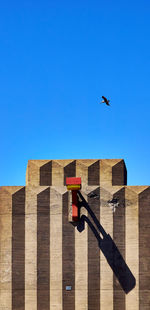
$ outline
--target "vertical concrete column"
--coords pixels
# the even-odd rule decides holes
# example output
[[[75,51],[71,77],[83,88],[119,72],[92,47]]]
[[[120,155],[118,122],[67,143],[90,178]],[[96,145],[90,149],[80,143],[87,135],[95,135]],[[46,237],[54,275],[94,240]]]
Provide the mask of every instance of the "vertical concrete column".
[[[51,171],[52,169],[52,161],[50,160],[29,160],[28,163],[26,173],[26,186],[30,186],[28,185],[35,186],[50,186],[52,181]]]
[[[103,310],[110,309],[108,310],[113,310],[113,273],[102,251],[100,251],[100,309]],[[108,235],[109,233],[112,238],[113,238],[113,214],[112,210],[108,207],[107,202],[108,200],[112,199],[113,195],[111,194],[110,190],[102,188],[100,190],[101,203],[100,208],[100,222],[102,226]]]
[[[25,310],[37,310],[37,194],[41,191],[41,187],[27,186],[26,189],[25,213]]]
[[[50,190],[50,310],[62,310],[62,303],[63,305],[62,298],[62,194],[52,187]]]
[[[126,189],[126,195],[125,193],[126,203],[126,262],[129,267],[131,270],[135,278],[136,282],[134,289],[129,292],[126,296],[126,310],[130,310],[132,305],[132,310],[136,310],[140,309],[139,288],[140,290],[139,279],[140,270],[139,267],[141,266],[139,258],[140,254],[139,252],[140,246],[139,242],[140,238],[140,233],[139,226],[141,217],[140,212],[139,198],[147,187],[145,186],[128,186]],[[144,309],[143,304],[142,302],[142,309]],[[141,208],[141,212],[143,210],[145,209]],[[144,232],[146,228],[147,227],[144,227]]]
[[[134,310],[138,310],[139,308],[139,221],[138,214],[139,216],[138,196],[138,191],[139,191],[138,187],[130,186],[129,185],[126,189],[125,193],[126,203],[126,212],[125,216],[126,224],[126,262],[129,267],[131,270],[136,280],[136,285],[134,289],[129,292],[126,296],[126,310],[130,310],[132,304],[132,309]]]
[[[26,173],[26,186],[30,185],[34,185],[36,186],[40,185],[40,161],[33,160],[29,160],[28,163]]]
[[[54,160],[52,162],[52,186],[63,186],[64,184],[64,170],[63,165],[62,165],[58,162]]]
[[[11,192],[11,187],[1,187],[0,190],[0,302],[1,308],[7,310],[11,310],[12,308],[12,275],[11,263],[12,259],[12,195],[13,189]]]
[[[111,188],[112,184],[112,166],[113,164],[109,161],[111,160],[101,160],[100,163],[100,197],[101,201],[100,210],[100,217],[101,221],[100,222],[106,232],[110,234],[111,237],[113,237],[113,214],[111,209],[107,207],[107,200],[112,199],[112,195],[110,193],[110,189],[107,190],[107,188]],[[100,308],[101,310],[110,309],[108,310],[113,310],[113,273],[110,267],[107,262],[105,257],[101,251],[100,254]]]
[[[114,227],[113,226],[114,218],[112,210],[108,206],[108,200],[112,199],[114,194],[119,188],[119,186],[117,190],[117,185],[122,185],[126,184],[127,175],[126,174],[126,168],[123,160],[110,159],[100,160],[100,193],[101,203],[100,212],[101,224],[106,232],[113,238]],[[107,309],[112,310],[117,306],[117,301],[114,305],[114,297],[113,284],[114,284],[113,277],[113,273],[104,256],[101,251],[100,275],[100,282],[101,294],[100,298],[101,308],[99,309],[103,310]]]
[[[127,181],[127,173],[125,164],[123,160],[122,159],[118,160],[114,159],[102,159],[104,160],[100,160],[100,180],[101,186],[106,187],[110,185],[111,186],[117,186],[126,185]]]
[[[88,309],[88,234],[87,223],[85,223],[85,227],[84,231],[80,232],[76,229],[75,232],[75,284],[75,309],[86,310]],[[84,189],[84,185],[88,185],[88,166],[85,166],[82,161],[77,160],[76,165],[76,177],[81,177],[82,186]],[[86,216],[87,215],[87,211],[83,208],[83,212]],[[87,196],[85,194],[84,198],[87,200]]]

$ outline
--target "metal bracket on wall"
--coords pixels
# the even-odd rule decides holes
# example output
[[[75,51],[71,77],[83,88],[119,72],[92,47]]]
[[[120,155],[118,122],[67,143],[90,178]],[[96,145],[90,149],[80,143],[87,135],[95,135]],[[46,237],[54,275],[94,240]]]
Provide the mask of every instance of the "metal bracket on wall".
[[[73,206],[72,207],[72,219],[68,221],[75,222],[77,222],[79,220],[79,216],[78,199],[77,193],[81,188],[81,178],[79,177],[67,177],[66,180],[66,184],[67,188],[70,193],[70,201],[69,205]]]

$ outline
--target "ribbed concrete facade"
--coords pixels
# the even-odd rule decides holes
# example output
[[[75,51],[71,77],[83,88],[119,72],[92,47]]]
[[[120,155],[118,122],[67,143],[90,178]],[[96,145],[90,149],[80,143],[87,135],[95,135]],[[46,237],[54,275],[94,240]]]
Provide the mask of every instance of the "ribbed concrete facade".
[[[15,186],[5,186],[0,188],[0,309],[5,310],[144,310],[150,310],[150,186],[126,186],[127,179],[126,168],[123,160],[114,160],[32,160],[28,162],[25,187]],[[80,206],[80,222],[74,226],[68,219],[69,193],[65,185],[66,177],[81,177],[82,183],[82,189],[78,194]],[[120,203],[115,212],[110,208],[109,201],[114,198]],[[68,285],[71,290],[67,290]]]

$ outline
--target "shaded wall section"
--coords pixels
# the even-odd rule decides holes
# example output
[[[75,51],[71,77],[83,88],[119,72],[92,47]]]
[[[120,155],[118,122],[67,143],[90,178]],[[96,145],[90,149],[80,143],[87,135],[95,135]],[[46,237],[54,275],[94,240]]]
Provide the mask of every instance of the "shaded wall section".
[[[50,188],[47,188],[42,192],[37,195],[37,310],[49,310],[50,304]]]
[[[12,195],[12,309],[14,310],[18,309],[23,310],[25,309],[25,188],[23,188],[18,191]]]
[[[139,196],[139,309],[142,310],[146,310],[150,309],[150,239],[149,241],[150,235],[150,187],[147,188],[147,189],[142,192]]]

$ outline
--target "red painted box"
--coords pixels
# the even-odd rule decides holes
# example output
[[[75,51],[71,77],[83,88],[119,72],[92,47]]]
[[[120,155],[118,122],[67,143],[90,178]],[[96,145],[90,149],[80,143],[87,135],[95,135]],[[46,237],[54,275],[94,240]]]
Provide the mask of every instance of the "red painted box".
[[[81,178],[79,177],[66,177],[66,185],[81,185]]]

